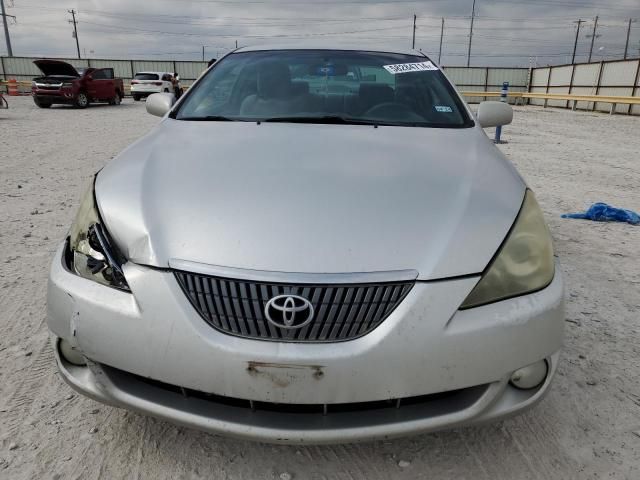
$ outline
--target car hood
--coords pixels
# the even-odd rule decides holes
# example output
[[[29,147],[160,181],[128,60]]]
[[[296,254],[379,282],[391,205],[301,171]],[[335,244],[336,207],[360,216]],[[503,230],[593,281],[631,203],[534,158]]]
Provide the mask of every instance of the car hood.
[[[37,60],[33,62],[43,73],[46,76],[59,76],[80,77],[79,72],[70,64],[66,62],[58,60],[49,60],[46,59],[42,60]]]
[[[166,119],[149,134],[131,146],[101,171],[96,180],[96,199],[101,216],[119,248],[132,262],[165,268],[173,258],[217,266],[279,272],[330,273],[418,270],[420,279],[436,279],[482,272],[512,226],[524,196],[525,186],[520,176],[479,128],[453,129],[233,122],[197,122]]]

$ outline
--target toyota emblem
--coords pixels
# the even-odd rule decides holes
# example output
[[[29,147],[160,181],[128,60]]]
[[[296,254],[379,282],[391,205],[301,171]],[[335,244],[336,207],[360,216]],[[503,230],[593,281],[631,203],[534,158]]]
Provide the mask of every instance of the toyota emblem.
[[[303,327],[313,320],[314,312],[314,308],[310,301],[303,297],[297,295],[287,294],[272,297],[267,303],[264,310],[265,315],[268,321],[273,325],[279,328],[290,329],[298,329]]]

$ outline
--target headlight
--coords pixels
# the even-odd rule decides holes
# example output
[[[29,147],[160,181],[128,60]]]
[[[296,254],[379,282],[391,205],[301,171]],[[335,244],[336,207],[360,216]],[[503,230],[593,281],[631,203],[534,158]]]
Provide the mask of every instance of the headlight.
[[[70,231],[70,248],[72,256],[73,270],[80,276],[114,288],[130,291],[121,267],[126,260],[117,250],[108,235],[102,223],[95,204],[93,183],[91,187],[83,196],[78,213]]]
[[[550,284],[554,276],[555,270],[551,237],[541,211],[532,192],[527,189],[523,204],[514,224],[500,250],[484,273],[481,279],[465,300],[460,308],[470,308],[539,290]]]

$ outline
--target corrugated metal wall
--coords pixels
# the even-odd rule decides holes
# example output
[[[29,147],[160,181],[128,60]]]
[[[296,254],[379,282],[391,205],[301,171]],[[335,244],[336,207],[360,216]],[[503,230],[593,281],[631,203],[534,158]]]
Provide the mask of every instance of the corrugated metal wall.
[[[613,61],[537,68],[533,70],[530,92],[541,93],[623,96],[640,96],[640,59]],[[577,109],[595,110],[609,112],[611,108],[611,103],[597,102],[577,102]],[[622,113],[640,114],[640,106],[633,106],[617,104],[615,112]],[[565,100],[548,100],[547,105],[555,107],[569,107],[571,103]],[[529,103],[535,105],[544,105],[544,99],[530,99]]]
[[[523,68],[474,67],[444,67],[444,70],[448,77],[456,86],[459,91],[498,91],[502,86],[503,82],[508,81],[510,91],[527,91],[529,75],[529,69]],[[477,97],[465,97],[468,103],[477,103],[484,100],[484,97],[479,96]],[[514,102],[511,98],[509,102]]]
[[[553,75],[548,89],[549,93],[565,93],[589,95],[630,96],[640,96],[640,89],[637,84],[640,73],[640,60],[611,61],[555,67],[551,67],[552,71],[567,70],[572,70],[572,78],[569,83],[569,91],[559,86],[565,87],[565,73],[561,81],[556,81]],[[577,108],[582,109],[609,112],[612,104],[601,102],[577,102]],[[615,111],[621,113],[640,114],[640,107],[618,104]],[[568,106],[569,102],[563,101],[549,101],[549,106]]]

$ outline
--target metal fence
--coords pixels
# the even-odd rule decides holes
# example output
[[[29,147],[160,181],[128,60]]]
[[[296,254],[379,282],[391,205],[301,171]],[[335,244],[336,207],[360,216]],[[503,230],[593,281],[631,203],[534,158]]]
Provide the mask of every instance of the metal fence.
[[[640,96],[640,58],[621,61],[607,61],[534,68],[470,67],[443,67],[446,74],[459,90],[469,92],[498,91],[505,81],[510,82],[509,91],[517,92],[604,95],[629,96]],[[136,72],[145,71],[157,71],[178,72],[185,85],[191,84],[207,67],[207,62],[191,61],[170,61],[103,59],[83,59],[61,58],[77,67],[113,67],[116,75],[124,80],[126,88],[130,85],[130,81]],[[41,74],[33,62],[38,57],[0,57],[0,77],[5,79],[14,78],[19,81],[28,81]],[[609,111],[611,103],[591,102],[578,102],[576,108],[603,111]],[[616,113],[640,114],[640,105],[617,104]],[[549,100],[547,105],[557,107],[569,107],[569,100]],[[480,95],[476,97],[466,96],[468,103],[476,103],[485,99]],[[529,104],[542,105],[545,100],[537,99],[530,99]]]
[[[116,76],[122,78],[127,88],[136,72],[148,71],[171,72],[177,72],[180,76],[181,80],[190,85],[207,67],[207,62],[191,61],[164,61],[142,60],[98,59],[82,59],[58,58],[71,64],[77,68],[97,68],[112,67]],[[39,57],[0,57],[0,76],[6,80],[11,78],[20,81],[30,81],[35,77],[43,75],[33,63]]]
[[[528,91],[530,75],[529,69],[525,68],[478,67],[442,67],[449,79],[455,84],[458,90],[468,92],[483,91],[499,91],[504,81],[509,82],[509,91],[516,92],[524,92]],[[466,96],[465,98],[468,103],[478,103],[486,98],[480,96],[476,97]],[[509,99],[509,102],[513,103],[514,99]]]
[[[207,67],[207,62],[189,61],[163,61],[141,60],[101,59],[88,59],[60,58],[78,68],[92,68],[112,67],[116,76],[124,79],[125,85],[129,85],[136,72],[145,71],[157,71],[178,72],[182,81],[188,84],[195,80]],[[529,78],[529,70],[524,68],[464,67],[444,67],[445,72],[460,90],[473,91],[499,90],[504,81],[510,81],[510,91],[527,91]],[[38,57],[0,57],[0,76],[5,79],[13,78],[19,81],[29,81],[42,74],[33,63]],[[475,103],[481,101],[484,97],[469,97],[468,102]]]
[[[640,59],[617,61],[605,61],[593,63],[570,64],[533,69],[531,76],[530,93],[549,93],[585,95],[640,96]],[[577,102],[577,109],[583,109],[609,112],[611,104],[598,102]],[[617,104],[615,113],[640,114],[640,105],[631,105]],[[548,106],[568,108],[569,102],[565,100],[548,100]],[[530,104],[541,105],[545,102],[541,99],[531,99]]]

